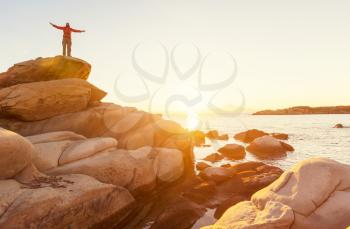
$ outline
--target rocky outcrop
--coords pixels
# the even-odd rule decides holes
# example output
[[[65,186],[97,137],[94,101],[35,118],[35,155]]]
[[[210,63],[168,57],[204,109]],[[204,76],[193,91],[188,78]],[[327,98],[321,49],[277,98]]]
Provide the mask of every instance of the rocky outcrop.
[[[294,151],[294,148],[288,144],[278,140],[270,136],[265,136],[257,138],[255,140],[248,145],[246,149],[250,152],[260,157],[267,157],[271,158],[285,156],[288,151]]]
[[[337,106],[319,107],[299,106],[295,106],[297,107],[292,107],[283,109],[271,110],[267,110],[259,111],[252,114],[254,115],[296,115],[317,114],[350,114],[350,106]]]
[[[115,227],[137,207],[135,201],[144,201],[149,196],[141,194],[155,193],[187,174],[193,174],[193,136],[178,124],[172,121],[162,119],[160,115],[155,115],[129,107],[124,107],[113,104],[100,102],[106,93],[85,81],[90,71],[90,65],[80,60],[68,57],[56,57],[35,60],[21,63],[0,74],[0,126],[6,128],[0,131],[0,227],[9,228],[87,228],[96,227],[100,224]]]
[[[229,209],[219,221],[212,226],[205,227],[208,228],[267,228],[289,228],[293,229],[310,228],[318,228],[322,229],[335,228],[346,228],[350,223],[350,180],[349,176],[350,172],[350,166],[329,159],[321,158],[315,158],[303,161],[295,165],[291,170],[284,173],[274,182],[265,188],[257,192],[252,196],[251,201],[242,202]]]
[[[5,72],[0,74],[0,87],[9,87],[13,85],[25,83],[54,80],[70,78],[76,78],[86,80],[90,74],[91,68],[90,64],[82,60],[75,58],[70,57],[56,56],[57,57],[39,58],[34,60],[30,60],[16,64]]]
[[[85,81],[80,79],[66,79],[62,80],[55,80],[43,82],[36,82],[11,86],[6,88],[0,89],[0,115],[4,117],[14,117],[26,121],[32,121],[46,119],[58,115],[67,113],[80,111],[87,108],[88,105],[96,101],[100,101],[106,94],[106,93]]]

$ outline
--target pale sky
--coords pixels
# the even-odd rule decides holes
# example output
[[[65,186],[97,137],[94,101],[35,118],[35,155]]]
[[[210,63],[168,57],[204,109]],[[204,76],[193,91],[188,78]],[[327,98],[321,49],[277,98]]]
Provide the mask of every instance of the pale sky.
[[[158,111],[164,110],[164,101],[154,102],[177,93],[190,97],[198,92],[202,94],[201,101],[198,110],[204,111],[212,95],[218,92],[217,103],[219,107],[238,106],[243,100],[238,91],[244,96],[244,108],[248,111],[269,108],[280,108],[298,105],[320,106],[325,105],[350,105],[350,2],[336,0],[330,1],[284,0],[230,0],[226,1],[218,0],[179,0],[175,1],[163,0],[126,1],[68,0],[53,1],[25,0],[1,0],[0,71],[4,71],[15,63],[37,57],[54,56],[61,53],[61,45],[62,33],[49,26],[49,21],[63,26],[68,21],[73,28],[86,29],[86,33],[73,35],[73,56],[86,60],[93,66],[89,81],[108,92],[107,101]],[[136,61],[151,72],[159,75],[166,63],[161,43],[170,51],[175,45],[180,43],[175,56],[175,60],[180,69],[189,68],[195,60],[196,49],[191,44],[197,47],[203,57],[211,53],[202,73],[207,82],[224,79],[234,67],[225,53],[230,53],[237,62],[237,75],[233,83],[210,93],[199,91],[196,87],[198,71],[194,71],[191,79],[180,82],[171,65],[166,83],[158,84],[145,80],[154,99],[136,103],[117,95],[115,89],[126,95],[135,96],[143,94],[144,86],[138,79],[131,60],[133,49],[140,43]],[[115,79],[121,75],[119,88],[114,88]],[[187,87],[195,91],[187,92]]]

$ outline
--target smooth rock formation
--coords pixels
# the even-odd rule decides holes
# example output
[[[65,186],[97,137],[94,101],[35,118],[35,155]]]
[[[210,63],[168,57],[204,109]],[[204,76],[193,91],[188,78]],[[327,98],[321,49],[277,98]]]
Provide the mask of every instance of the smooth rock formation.
[[[83,140],[87,138],[83,136],[70,131],[58,131],[56,132],[52,132],[41,134],[29,136],[26,136],[27,139],[33,144],[43,143],[54,142],[69,140],[73,141],[78,140]]]
[[[200,171],[201,170],[203,170],[209,167],[212,167],[210,165],[204,162],[197,162],[196,165],[196,169]]]
[[[88,176],[75,174],[63,176],[60,181],[61,185],[55,188],[49,187],[32,188],[31,186],[23,185],[12,179],[6,180],[0,180],[0,228],[89,228],[113,216],[119,216],[119,220],[125,218],[130,212],[134,208],[135,200],[127,190],[123,188],[108,184],[103,184]]]
[[[11,131],[0,128],[0,180],[12,178],[20,172],[31,163],[32,157],[34,153],[34,149],[30,142],[21,136]]]
[[[289,137],[288,134],[282,133],[271,133],[270,135],[275,138],[281,140],[288,140]]]
[[[263,210],[257,208],[252,202],[248,201],[243,201],[230,208],[224,214],[214,225],[204,227],[201,229],[288,229],[293,221],[294,217],[292,209],[289,206],[276,202],[269,201]]]
[[[82,159],[87,158],[104,150],[113,148],[116,149],[118,143],[116,139],[112,138],[104,138],[101,137],[97,138],[92,138],[84,140],[78,141],[76,141],[68,146],[69,147],[65,148],[61,155],[59,159],[59,165],[63,165],[69,163]]]
[[[80,79],[65,79],[63,80],[55,80],[43,82],[36,82],[16,85],[6,88],[0,89],[0,116],[5,117],[14,117],[26,121],[33,121],[45,119],[58,115],[67,113],[80,111],[84,109],[93,102],[101,100],[106,94],[106,93],[85,81]]]
[[[57,57],[39,58],[19,63],[16,64],[5,72],[0,74],[0,87],[7,87],[18,84],[35,82],[53,80],[63,79],[70,78],[77,78],[85,80],[88,78],[91,68],[90,64],[82,60],[75,58],[70,57],[56,56]]]
[[[239,203],[229,209],[218,222],[210,226],[204,228],[239,228],[243,229],[260,228],[286,228],[297,229],[318,228],[322,229],[337,228],[346,228],[350,223],[350,166],[325,158],[314,158],[302,161],[297,164],[289,171],[284,172],[278,179],[268,186],[255,193],[249,201]]]
[[[244,147],[238,144],[226,144],[226,145],[218,149],[218,152],[222,154],[224,156],[228,158],[237,160],[242,159],[244,159],[246,154],[245,151]]]
[[[265,136],[257,138],[255,140],[248,145],[246,149],[250,152],[260,157],[272,157],[270,158],[285,156],[287,151],[292,151],[294,150],[292,146],[291,146],[286,143],[280,141],[271,136]]]

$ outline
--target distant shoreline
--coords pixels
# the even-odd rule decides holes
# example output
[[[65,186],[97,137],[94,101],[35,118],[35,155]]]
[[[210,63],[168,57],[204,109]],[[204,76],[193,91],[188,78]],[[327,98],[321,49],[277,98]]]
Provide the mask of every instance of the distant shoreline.
[[[286,108],[282,109],[270,110],[264,110],[258,111],[252,114],[253,115],[303,115],[324,114],[350,114],[350,106],[328,106],[320,107],[300,106],[296,106],[294,107]]]

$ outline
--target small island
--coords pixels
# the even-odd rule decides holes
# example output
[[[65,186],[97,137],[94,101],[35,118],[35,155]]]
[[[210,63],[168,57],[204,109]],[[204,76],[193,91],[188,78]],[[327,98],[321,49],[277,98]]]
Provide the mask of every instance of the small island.
[[[253,115],[299,115],[320,114],[350,114],[350,106],[330,106],[320,107],[300,106],[294,106],[296,107],[284,108],[286,109],[268,110],[264,110],[253,113]]]

